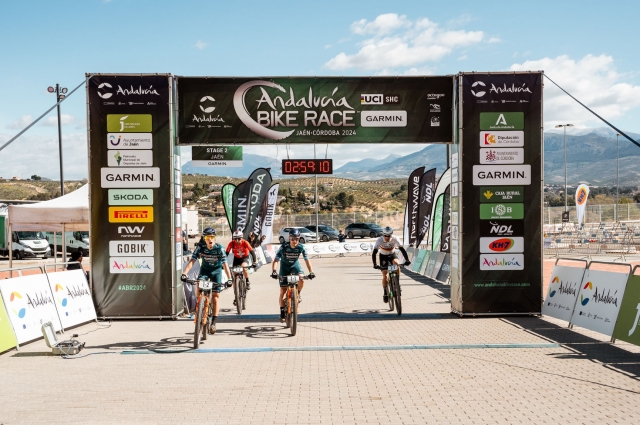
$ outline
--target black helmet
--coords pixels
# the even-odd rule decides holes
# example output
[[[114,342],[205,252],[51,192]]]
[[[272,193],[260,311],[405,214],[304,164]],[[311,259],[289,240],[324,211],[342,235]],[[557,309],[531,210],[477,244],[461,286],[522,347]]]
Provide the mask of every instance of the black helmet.
[[[294,228],[290,230],[289,235],[291,237],[300,237],[300,232],[299,230]]]
[[[209,227],[204,229],[202,235],[205,236],[211,235],[216,236],[216,232],[215,229]]]

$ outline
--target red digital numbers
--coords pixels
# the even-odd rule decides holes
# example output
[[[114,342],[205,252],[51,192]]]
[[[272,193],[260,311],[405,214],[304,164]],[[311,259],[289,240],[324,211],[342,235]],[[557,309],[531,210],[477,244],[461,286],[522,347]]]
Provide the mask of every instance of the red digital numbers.
[[[333,174],[332,159],[300,159],[296,160],[286,159],[282,159],[282,169],[283,175],[304,175],[327,174]]]

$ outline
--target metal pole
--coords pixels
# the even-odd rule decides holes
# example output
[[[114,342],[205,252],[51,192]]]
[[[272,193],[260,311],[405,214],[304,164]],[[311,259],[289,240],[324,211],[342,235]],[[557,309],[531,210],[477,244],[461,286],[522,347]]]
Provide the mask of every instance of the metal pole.
[[[618,222],[618,215],[619,193],[619,140],[619,134],[616,134],[616,199],[615,218],[615,222]]]
[[[564,132],[564,159],[565,189],[565,211],[567,211],[567,169],[566,148],[566,126],[567,125],[563,126]]]
[[[59,84],[56,84],[56,93],[57,113],[58,125],[59,147],[60,171],[61,196],[64,196],[64,188],[63,167],[63,157],[62,146],[61,123],[61,114],[59,102],[60,90]]]
[[[318,188],[318,178],[316,173],[315,176],[315,202],[316,224],[316,243],[319,242],[319,216],[318,218],[319,210]],[[316,144],[314,144],[314,159],[316,159]]]

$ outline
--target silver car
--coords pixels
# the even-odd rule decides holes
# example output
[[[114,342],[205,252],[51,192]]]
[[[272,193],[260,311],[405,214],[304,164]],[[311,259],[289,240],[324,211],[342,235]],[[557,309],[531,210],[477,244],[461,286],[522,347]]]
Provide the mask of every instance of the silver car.
[[[285,227],[280,231],[279,236],[279,240],[281,244],[289,240],[289,232],[293,229],[298,229],[300,232],[300,243],[311,242],[316,241],[316,233],[304,227]]]

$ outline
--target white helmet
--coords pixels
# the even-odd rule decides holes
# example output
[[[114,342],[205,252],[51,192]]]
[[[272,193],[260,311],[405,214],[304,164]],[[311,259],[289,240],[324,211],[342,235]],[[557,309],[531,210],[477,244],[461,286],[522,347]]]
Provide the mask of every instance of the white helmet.
[[[393,229],[391,227],[387,226],[382,231],[383,236],[391,236],[393,233]]]
[[[234,239],[241,239],[243,238],[243,234],[241,230],[237,229],[239,230],[234,231],[232,237]]]

